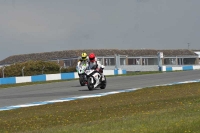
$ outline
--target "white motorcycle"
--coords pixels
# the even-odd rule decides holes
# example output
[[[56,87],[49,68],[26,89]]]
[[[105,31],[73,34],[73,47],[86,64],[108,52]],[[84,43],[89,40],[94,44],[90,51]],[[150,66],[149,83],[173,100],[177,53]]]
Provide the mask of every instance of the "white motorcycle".
[[[79,77],[79,81],[81,86],[85,86],[86,83],[87,85],[87,76],[85,72],[86,70],[86,65],[82,65],[77,68],[77,69]]]
[[[87,85],[89,90],[92,90],[99,87],[102,89],[105,89],[106,87],[107,82],[105,74],[103,78],[102,76],[96,69],[92,69],[90,70],[86,70],[85,72],[87,76]],[[104,69],[104,66],[101,68]]]

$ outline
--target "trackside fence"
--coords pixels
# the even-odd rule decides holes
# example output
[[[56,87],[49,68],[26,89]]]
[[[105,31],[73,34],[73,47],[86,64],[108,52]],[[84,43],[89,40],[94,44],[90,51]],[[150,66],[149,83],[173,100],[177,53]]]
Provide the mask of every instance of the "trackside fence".
[[[165,72],[170,71],[183,71],[192,70],[196,70],[200,69],[200,65],[190,65],[186,66],[162,66],[160,67],[160,71],[167,71]]]
[[[79,78],[78,73],[76,72],[72,72],[70,73],[66,73],[50,74],[37,75],[31,76],[16,77],[0,78],[0,85],[7,84],[15,84],[19,83],[36,82],[45,81],[60,80],[64,80],[75,79]],[[117,69],[113,70],[104,70],[104,75],[116,75],[125,74],[127,73],[126,70],[120,70]]]

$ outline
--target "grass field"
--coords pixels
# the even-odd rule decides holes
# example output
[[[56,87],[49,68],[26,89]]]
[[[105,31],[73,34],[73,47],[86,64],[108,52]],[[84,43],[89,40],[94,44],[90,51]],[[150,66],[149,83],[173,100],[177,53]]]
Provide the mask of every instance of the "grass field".
[[[6,111],[0,111],[0,132],[3,133],[129,133],[133,132],[138,133],[200,133],[200,83],[189,83],[187,84],[158,87],[146,88],[132,92],[129,92],[111,95],[101,97],[78,100],[53,104],[24,108]]]

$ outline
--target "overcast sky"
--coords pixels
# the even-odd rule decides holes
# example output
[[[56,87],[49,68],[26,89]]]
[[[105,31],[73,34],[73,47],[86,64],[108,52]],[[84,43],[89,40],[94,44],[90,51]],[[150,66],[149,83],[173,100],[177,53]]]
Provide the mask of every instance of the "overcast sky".
[[[32,53],[46,52],[79,49],[103,48],[126,49],[187,49],[189,44],[189,49],[200,49],[200,0],[0,0],[0,60],[12,55]]]

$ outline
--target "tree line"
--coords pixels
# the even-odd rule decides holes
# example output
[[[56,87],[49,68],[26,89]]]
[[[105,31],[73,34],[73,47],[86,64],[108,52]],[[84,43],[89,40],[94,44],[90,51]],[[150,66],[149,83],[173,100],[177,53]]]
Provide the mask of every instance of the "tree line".
[[[59,67],[61,66],[57,63],[52,61],[28,61],[26,62],[21,63],[17,63],[7,66],[1,67],[0,70],[0,77],[10,77],[25,76],[29,76],[45,74],[52,74],[61,73],[74,72],[76,71],[76,67],[75,66],[63,68],[64,67]]]

